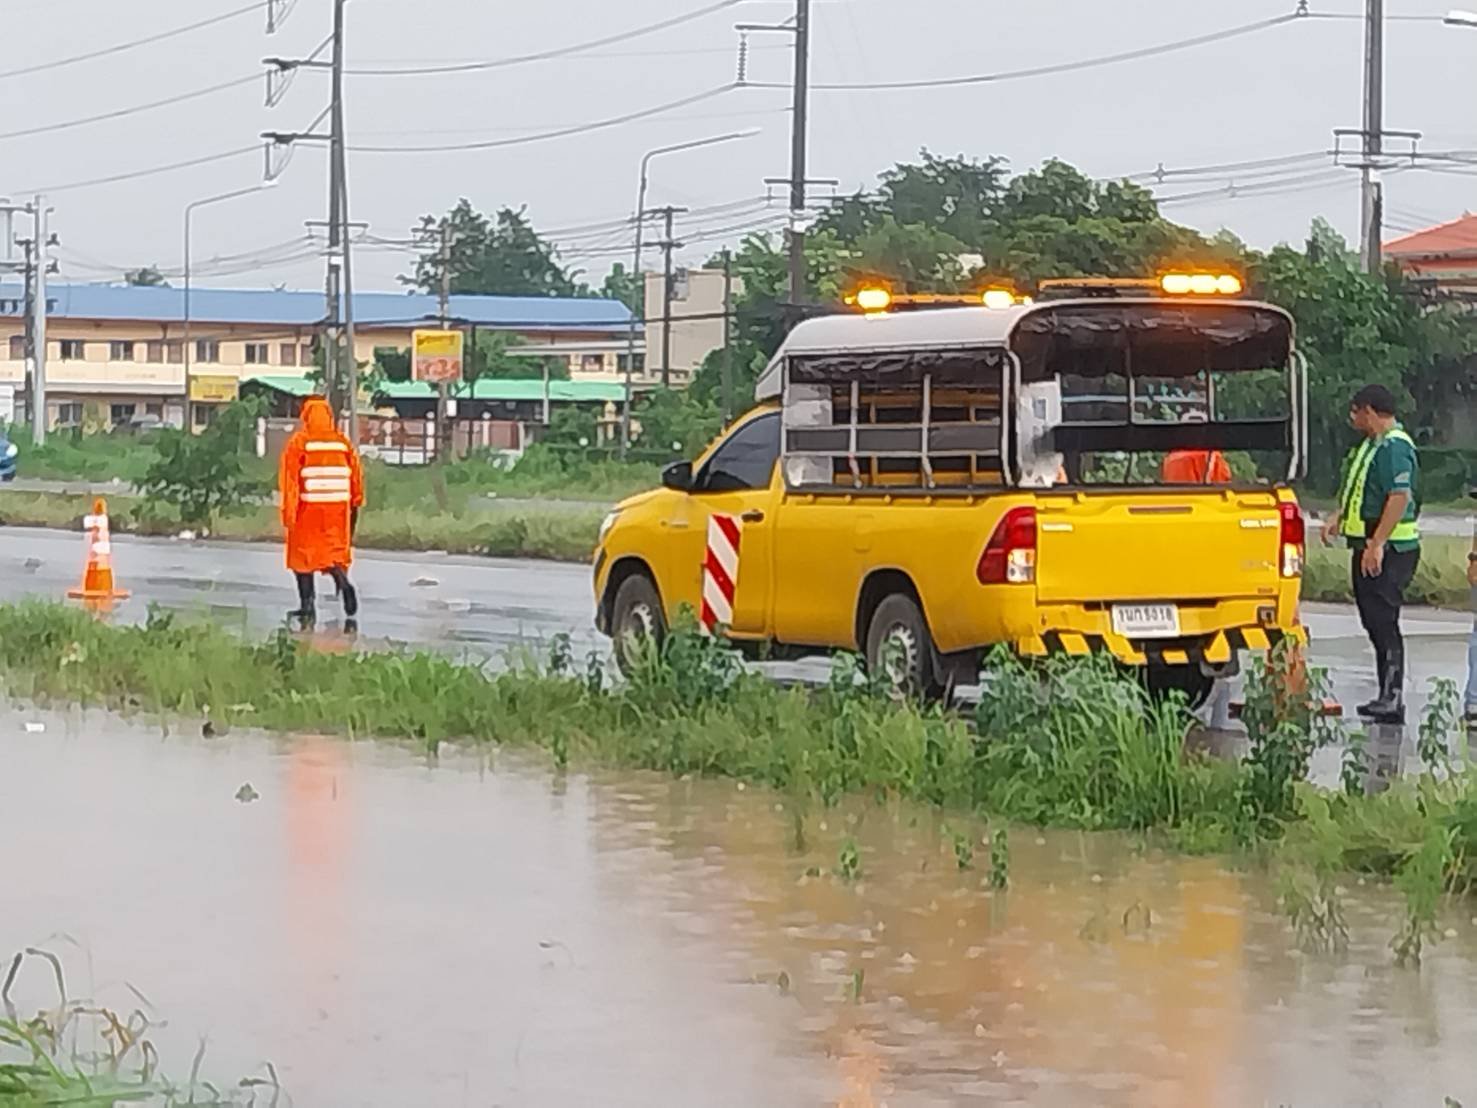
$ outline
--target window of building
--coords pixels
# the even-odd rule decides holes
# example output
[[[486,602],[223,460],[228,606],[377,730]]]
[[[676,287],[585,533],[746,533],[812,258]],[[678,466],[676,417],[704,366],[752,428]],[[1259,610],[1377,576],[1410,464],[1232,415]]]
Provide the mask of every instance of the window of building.
[[[265,343],[245,343],[245,363],[251,365],[265,365],[269,363],[269,345]]]
[[[110,406],[110,415],[112,426],[117,427],[127,425],[133,421],[137,408],[136,404],[130,403],[115,403]]]
[[[213,340],[197,340],[194,359],[198,363],[218,363],[220,359],[220,342]]]
[[[161,403],[147,403],[145,406],[145,413],[148,417],[162,419],[164,414],[164,405]]]
[[[86,353],[86,344],[83,340],[65,339],[59,342],[61,360],[84,360]]]
[[[161,341],[151,341],[146,344],[146,359],[149,363],[156,364],[161,364],[165,362],[165,344]]]
[[[302,366],[312,366],[315,364],[314,355],[314,348],[312,343],[303,343],[301,346],[301,355],[299,363]]]
[[[182,340],[171,340],[166,343],[167,361],[170,364],[182,364],[184,359],[184,344]]]
[[[69,402],[56,405],[57,421],[58,425],[64,427],[80,426],[83,419],[83,406],[81,402]]]
[[[585,373],[599,373],[604,371],[605,365],[605,360],[603,354],[584,354],[581,359],[581,371]]]
[[[110,343],[110,361],[136,361],[136,342],[115,340]]]
[[[208,427],[215,417],[215,404],[197,404],[193,405],[193,422],[196,429]]]
[[[24,335],[15,335],[9,337],[9,359],[13,361],[23,361],[25,358],[25,352],[26,344]]]
[[[297,343],[281,343],[279,350],[279,361],[282,366],[298,366],[298,354],[299,348]]]
[[[731,491],[768,488],[780,448],[780,414],[776,412],[758,417],[730,436],[716,451],[704,467],[696,486],[701,491]]]
[[[645,364],[644,353],[635,353],[632,372],[638,375],[644,372]],[[617,354],[617,365],[618,371],[622,373],[626,372],[628,361],[631,361],[626,354]]]

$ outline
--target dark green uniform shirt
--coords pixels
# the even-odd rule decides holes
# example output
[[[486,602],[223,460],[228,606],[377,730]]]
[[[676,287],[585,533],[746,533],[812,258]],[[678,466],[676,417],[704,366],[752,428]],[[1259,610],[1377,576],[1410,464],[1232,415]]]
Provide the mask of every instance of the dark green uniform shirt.
[[[1416,494],[1419,472],[1418,454],[1410,443],[1393,437],[1385,439],[1377,449],[1366,481],[1360,512],[1361,519],[1368,522],[1372,528],[1382,514],[1386,500],[1392,492],[1405,492],[1409,495],[1402,521],[1416,520],[1419,510]],[[1391,541],[1387,544],[1392,550],[1405,551],[1418,549],[1419,540]],[[1349,545],[1356,548],[1364,546],[1363,540],[1350,538]]]

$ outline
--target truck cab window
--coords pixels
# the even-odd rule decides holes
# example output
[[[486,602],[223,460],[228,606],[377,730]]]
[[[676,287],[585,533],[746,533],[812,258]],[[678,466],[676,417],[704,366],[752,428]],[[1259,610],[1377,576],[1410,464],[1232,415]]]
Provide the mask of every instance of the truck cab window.
[[[780,449],[780,413],[773,412],[752,420],[729,437],[716,451],[703,468],[696,483],[696,491],[738,491],[765,488],[769,486]]]

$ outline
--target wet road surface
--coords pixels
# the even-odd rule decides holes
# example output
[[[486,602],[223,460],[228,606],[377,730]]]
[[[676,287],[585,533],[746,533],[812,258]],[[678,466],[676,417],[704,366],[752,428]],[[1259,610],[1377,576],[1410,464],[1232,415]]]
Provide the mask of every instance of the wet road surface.
[[[98,713],[50,715],[0,706],[0,812],[28,838],[6,854],[0,953],[39,944],[66,960],[71,994],[131,1010],[137,988],[168,1027],[155,1033],[168,1071],[186,1073],[201,1034],[209,1043],[202,1074],[227,1083],[272,1061],[296,1105],[637,1105],[1051,1106],[1055,1108],[1431,1105],[1477,1099],[1477,922],[1444,912],[1455,935],[1431,948],[1420,971],[1396,970],[1388,945],[1401,916],[1391,889],[1352,887],[1344,901],[1353,945],[1343,957],[1300,955],[1266,878],[1207,859],[1168,857],[1113,835],[1012,835],[1009,892],[989,893],[984,829],[967,819],[865,802],[810,817],[803,849],[772,795],[722,782],[639,774],[554,775],[513,755],[447,755],[437,765],[390,745],[236,734],[223,741],[169,735]],[[14,990],[23,1009],[53,1003],[49,970],[30,962]],[[832,875],[844,836],[860,847],[860,879],[851,885]],[[978,842],[974,869],[957,869],[950,832]],[[250,804],[232,798],[245,781],[260,795]]]
[[[361,628],[366,638],[469,651],[498,660],[511,648],[543,648],[556,633],[570,633],[577,653],[606,647],[593,628],[589,567],[537,561],[369,551],[356,554],[354,576],[361,594]],[[134,592],[118,609],[119,619],[143,620],[150,602],[187,611],[206,611],[224,623],[265,634],[297,603],[278,546],[265,544],[198,543],[128,537],[115,542],[115,565],[120,585]],[[80,576],[84,545],[80,533],[0,527],[0,601],[33,595],[60,599]],[[1312,662],[1328,669],[1336,698],[1350,708],[1374,695],[1373,654],[1351,607],[1308,604],[1304,615],[1312,636]],[[1443,676],[1464,685],[1469,614],[1407,608],[1404,620],[1410,671],[1408,691],[1412,724],[1421,710],[1433,676]],[[320,580],[320,618],[332,625],[340,613],[326,580]],[[824,674],[824,662],[775,668],[789,677]]]

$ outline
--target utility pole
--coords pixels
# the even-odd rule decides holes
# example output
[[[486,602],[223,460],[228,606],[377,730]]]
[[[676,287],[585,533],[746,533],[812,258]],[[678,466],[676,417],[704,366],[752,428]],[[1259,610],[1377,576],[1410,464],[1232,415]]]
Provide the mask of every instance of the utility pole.
[[[449,219],[443,219],[440,225],[439,272],[439,319],[442,330],[449,330],[451,326],[450,306],[451,284],[451,257],[452,237]],[[438,384],[436,425],[437,429],[437,462],[449,460],[451,439],[449,423],[449,383],[442,379]]]
[[[1378,161],[1383,149],[1383,68],[1384,0],[1365,0],[1366,10],[1362,162],[1361,171],[1361,259],[1366,272],[1373,273],[1379,271],[1382,255],[1382,186],[1377,174]]]
[[[357,393],[358,381],[353,304],[352,247],[349,218],[343,86],[345,23],[345,0],[334,0],[332,36],[308,57],[303,59],[266,58],[263,63],[268,67],[267,106],[277,105],[298,68],[327,69],[331,76],[331,103],[304,132],[263,132],[268,148],[267,177],[274,178],[271,153],[273,147],[289,147],[297,141],[323,143],[329,145],[329,204],[327,260],[325,283],[325,380],[331,401],[346,420],[350,440],[357,442]],[[295,0],[272,0],[268,5],[268,33],[277,28]],[[319,56],[326,45],[331,47],[330,61],[322,61]],[[314,130],[327,118],[329,126],[327,134]]]
[[[805,242],[809,58],[810,0],[796,0],[794,74],[790,190],[790,219],[788,299],[791,310],[798,318],[798,309],[807,293],[804,250]]]
[[[682,245],[674,240],[674,215],[688,209],[669,205],[662,208],[653,209],[652,214],[662,217],[664,224],[664,241],[658,244],[664,253],[663,278],[662,340],[661,345],[661,381],[663,389],[670,388],[672,317],[672,307],[674,296],[673,251]]]
[[[723,271],[724,275],[723,298],[723,345],[721,365],[721,391],[722,419],[725,427],[733,417],[733,386],[731,341],[732,325],[732,260],[730,248],[725,247],[723,251]]]
[[[47,337],[46,332],[48,306],[45,280],[52,264],[49,255],[55,240],[48,228],[50,210],[45,205],[43,198],[38,194],[26,209],[33,219],[33,241],[26,243],[29,301],[29,341],[32,377],[29,392],[31,406],[33,442],[37,445],[44,445],[48,428],[46,390]]]

